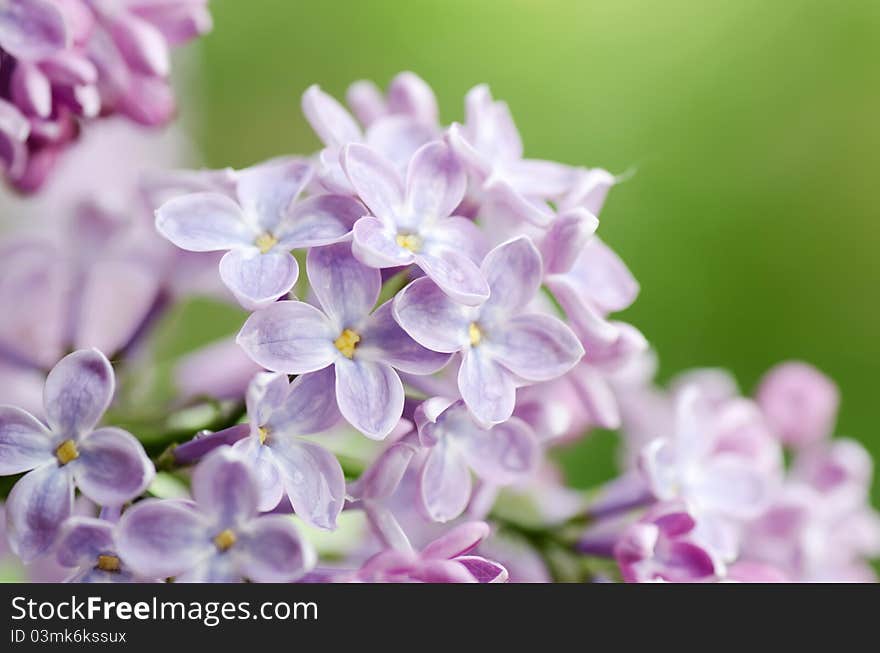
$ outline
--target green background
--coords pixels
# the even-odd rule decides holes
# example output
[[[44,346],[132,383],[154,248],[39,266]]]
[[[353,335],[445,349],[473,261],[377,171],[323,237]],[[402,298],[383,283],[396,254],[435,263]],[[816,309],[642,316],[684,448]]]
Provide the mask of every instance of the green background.
[[[880,149],[880,4],[874,0],[728,0],[502,0],[372,1],[214,0],[215,31],[193,47],[202,64],[188,94],[197,104],[189,122],[210,166],[243,166],[281,153],[309,152],[319,146],[299,110],[299,95],[313,82],[340,98],[351,81],[368,77],[383,86],[400,70],[412,69],[429,81],[439,97],[443,121],[461,120],[463,95],[475,83],[488,82],[497,98],[508,100],[530,156],[636,173],[632,180],[614,189],[601,216],[600,234],[624,257],[643,287],[639,300],[623,317],[640,327],[660,353],[663,378],[693,366],[722,366],[731,369],[749,392],[763,371],[782,359],[799,358],[811,361],[837,380],[844,396],[838,431],[862,440],[880,457],[880,430],[876,427],[877,380],[880,375],[880,309],[878,302],[880,228],[877,196]],[[613,438],[606,434],[585,443],[567,455],[567,468],[581,484],[609,474]]]

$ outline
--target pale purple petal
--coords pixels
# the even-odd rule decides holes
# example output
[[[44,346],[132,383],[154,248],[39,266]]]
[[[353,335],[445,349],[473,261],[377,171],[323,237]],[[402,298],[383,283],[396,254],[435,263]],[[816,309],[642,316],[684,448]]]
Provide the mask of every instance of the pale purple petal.
[[[597,168],[586,170],[580,170],[576,175],[575,180],[569,193],[561,200],[560,205],[563,209],[582,207],[594,215],[598,216],[606,199],[608,192],[617,181],[614,175],[605,170]]]
[[[320,528],[331,530],[336,527],[336,520],[342,509],[345,499],[345,478],[341,467],[335,456],[319,445],[292,437],[281,436],[270,441],[269,445],[282,472],[282,479],[288,496],[296,514],[308,523]]]
[[[566,311],[579,310],[579,304],[591,304],[603,314],[623,310],[632,304],[639,292],[639,285],[621,259],[597,237],[593,237],[586,244],[570,270],[565,277],[565,283],[571,286],[577,302],[570,308],[565,304]]]
[[[258,234],[255,228],[246,224],[242,210],[237,203],[227,196],[217,193],[203,192],[186,195],[169,200],[156,211],[156,227],[160,234],[177,246],[186,250],[199,252],[225,250],[252,245]]]
[[[466,254],[444,247],[428,248],[415,256],[415,261],[428,277],[433,281],[448,295],[454,300],[465,305],[474,306],[481,304],[489,298],[490,288],[480,269]]]
[[[470,572],[461,564],[453,560],[431,560],[424,563],[412,572],[412,577],[424,583],[473,583],[477,582]]]
[[[245,459],[230,447],[223,447],[214,451],[197,466],[192,476],[192,494],[201,511],[216,518],[222,527],[230,527],[248,520],[257,514],[260,494],[258,485]]]
[[[505,485],[524,478],[533,472],[537,465],[540,454],[540,449],[536,438],[530,427],[524,422],[514,417],[487,430],[478,428],[456,434],[455,441],[462,451],[470,467],[482,479],[497,485]]]
[[[389,219],[396,215],[403,202],[404,194],[403,182],[391,163],[377,152],[366,146],[357,144],[352,144],[345,147],[341,156],[341,162],[348,178],[360,198],[375,216],[384,219]]]
[[[531,159],[523,159],[505,168],[505,177],[518,192],[530,197],[549,198],[560,197],[570,189],[576,178],[576,171],[572,167],[552,161]]]
[[[74,487],[70,472],[54,463],[49,463],[30,472],[23,477],[13,486],[6,503],[7,533],[12,551],[27,563],[47,552],[54,543],[63,521],[69,517],[73,509]]]
[[[43,464],[53,461],[53,452],[51,436],[46,427],[26,411],[12,406],[0,405],[0,476],[16,474],[33,469]]]
[[[248,419],[252,427],[251,431],[254,435],[255,428],[266,424],[272,416],[284,403],[290,391],[290,383],[286,374],[265,372],[256,374],[248,386],[246,397],[246,404]]]
[[[399,370],[409,373],[423,375],[431,374],[438,371],[448,363],[450,356],[427,349],[416,342],[395,322],[392,313],[392,300],[388,300],[372,314],[360,333],[362,341],[358,344],[357,354],[359,358],[384,362]]]
[[[303,248],[331,244],[344,238],[351,232],[356,221],[364,215],[364,207],[353,198],[342,195],[318,195],[296,203],[278,227],[274,235],[279,239],[278,247],[285,249]]]
[[[584,354],[584,349],[577,337],[563,322],[553,316],[542,314],[527,314],[513,317],[502,325],[493,325],[492,329],[485,332],[485,343],[481,345],[491,350],[492,356],[513,373],[526,380],[535,382],[551,380],[560,376],[572,369]]]
[[[616,429],[620,427],[621,421],[620,409],[614,391],[605,376],[589,365],[580,365],[575,367],[569,377],[578,397],[582,402],[591,420],[599,427],[609,429]]]
[[[109,427],[99,429],[89,434],[78,443],[79,457],[71,465],[76,483],[83,494],[100,505],[113,506],[120,506],[141,494],[153,480],[155,473],[154,466],[147,456],[141,443],[131,434],[118,428]]]
[[[466,127],[473,146],[484,155],[494,162],[505,162],[521,159],[523,150],[519,134],[506,103],[494,101],[487,85],[481,84],[469,90],[465,98]]]
[[[457,251],[477,262],[481,262],[487,253],[486,238],[485,233],[471,219],[453,216],[439,220],[435,223],[422,229],[425,250],[429,251],[433,248],[440,247]]]
[[[490,535],[490,527],[483,521],[472,521],[455,526],[443,535],[426,545],[421,552],[422,558],[447,559],[456,558],[465,554],[478,546],[480,542]]]
[[[258,437],[247,437],[233,444],[233,449],[246,459],[257,481],[259,488],[258,510],[263,511],[269,511],[278,506],[284,496],[284,488],[278,463],[271,448],[261,443]]]
[[[335,397],[335,373],[333,368],[329,366],[322,370],[298,376],[292,383],[283,404],[278,407],[266,423],[270,431],[294,435],[303,435],[319,433],[327,430],[334,426],[341,418]]]
[[[194,567],[199,561],[211,556],[215,548],[211,540],[215,534],[209,531],[209,525],[203,516],[191,505],[180,501],[149,499],[138,503],[124,512],[118,524],[117,539],[118,552],[123,561],[137,573],[147,577],[164,578],[178,575]]]
[[[509,577],[507,569],[498,563],[479,556],[460,556],[455,561],[464,566],[473,577],[480,583],[502,583],[507,581]]]
[[[767,505],[772,487],[768,475],[748,461],[736,455],[719,454],[705,463],[698,486],[692,491],[700,505],[710,511],[740,519],[756,518]]]
[[[340,332],[346,328],[354,328],[368,315],[375,305],[381,289],[381,273],[377,270],[367,267],[355,258],[348,243],[339,243],[311,249],[307,258],[307,270],[311,287],[328,316],[338,328]]]
[[[407,168],[405,199],[405,211],[413,216],[414,224],[419,224],[427,219],[449,217],[463,199],[467,183],[467,179],[464,171],[451,149],[444,142],[436,141],[421,147],[414,155]]]
[[[379,456],[349,490],[350,494],[360,499],[383,499],[392,496],[403,478],[416,451],[416,446],[403,440],[394,443],[385,450]]]
[[[485,211],[502,217],[509,222],[524,221],[540,227],[546,227],[552,222],[554,215],[547,203],[540,199],[526,197],[520,193],[506,180],[502,178],[490,178],[484,186],[484,190],[486,198]]]
[[[251,315],[243,326],[236,339],[238,343],[253,360],[267,369],[290,374],[301,374],[319,370],[331,364],[340,355],[332,343],[339,335],[324,314],[312,306],[301,302],[281,301]]]
[[[368,266],[376,268],[398,267],[410,264],[416,259],[411,251],[400,246],[396,241],[397,231],[391,226],[373,217],[363,217],[355,223],[353,230],[352,252],[357,259]]]
[[[404,389],[397,372],[388,364],[370,361],[339,359],[336,363],[336,396],[340,411],[347,421],[369,438],[379,440],[384,439],[396,426],[402,414],[404,401]]]
[[[394,317],[400,326],[418,343],[434,351],[449,353],[458,351],[468,345],[469,341],[468,329],[475,316],[472,309],[453,302],[431,279],[423,278],[414,281],[397,294],[392,307]]]
[[[245,394],[249,381],[261,368],[254,363],[233,339],[229,338],[209,344],[181,358],[174,372],[175,385],[182,400],[203,396],[213,397],[218,399],[239,398]],[[216,369],[222,369],[224,373],[220,375],[216,374]]]
[[[483,313],[501,318],[521,311],[534,297],[539,290],[542,278],[542,263],[540,254],[531,240],[524,236],[500,244],[488,253],[481,266],[483,274],[490,287],[490,297],[482,308]]]
[[[423,145],[438,138],[439,134],[435,125],[430,125],[419,121],[411,117],[399,114],[384,116],[371,124],[366,133],[365,141],[368,146],[383,155],[397,170],[403,170],[415,152]]]
[[[472,484],[470,472],[464,458],[455,448],[445,441],[441,441],[431,449],[420,473],[420,495],[424,508],[431,519],[438,522],[448,522],[462,514],[470,498]]]
[[[281,515],[267,515],[254,520],[239,544],[236,552],[242,575],[255,582],[294,582],[313,567],[316,561],[315,553],[309,544],[303,540],[289,517]]]
[[[588,241],[594,235],[599,223],[595,216],[584,209],[575,209],[559,215],[547,231],[541,243],[541,253],[544,265],[545,274],[565,273],[572,267]]]
[[[465,402],[478,421],[486,425],[499,423],[506,420],[512,415],[516,399],[515,385],[509,373],[486,354],[479,351],[479,347],[464,352],[458,376],[458,387]]]
[[[276,162],[256,166],[238,173],[237,193],[241,206],[248,217],[255,220],[260,229],[273,233],[287,214],[292,204],[310,181],[313,168],[308,162],[294,159],[280,163]]]
[[[307,120],[323,143],[329,147],[340,147],[348,143],[360,141],[362,137],[361,130],[347,111],[333,98],[321,90],[316,84],[305,91],[302,100],[302,110]]]
[[[66,521],[61,530],[57,546],[57,561],[64,567],[75,567],[85,564],[95,564],[99,555],[104,554],[115,555],[115,547],[113,534],[114,524],[105,520],[82,516],[73,516]]]
[[[404,114],[424,123],[434,125],[438,119],[438,110],[436,98],[430,86],[420,77],[414,73],[408,71],[404,71],[395,76],[389,85],[388,92],[388,110],[392,113]]]
[[[221,259],[219,268],[221,280],[232,292],[243,307],[250,310],[258,310],[267,306],[288,293],[296,283],[299,273],[297,260],[287,251],[273,251],[263,254],[257,248],[249,248],[229,250]]]
[[[346,92],[346,102],[351,109],[358,121],[362,124],[368,126],[387,113],[386,103],[381,91],[374,82],[367,80],[358,80],[350,85]]]
[[[109,405],[114,394],[115,382],[114,372],[107,358],[98,350],[91,349],[77,351],[63,358],[49,373],[44,388],[44,404],[50,428],[57,434],[75,438],[93,428],[99,421]]]
[[[25,61],[17,61],[10,80],[10,91],[14,101],[25,113],[45,119],[49,118],[52,108],[52,93],[50,80],[37,66]]]
[[[16,57],[26,60],[35,60],[46,57],[67,46],[68,36],[63,16],[54,3],[47,0],[6,0],[0,10],[0,41],[4,50]]]

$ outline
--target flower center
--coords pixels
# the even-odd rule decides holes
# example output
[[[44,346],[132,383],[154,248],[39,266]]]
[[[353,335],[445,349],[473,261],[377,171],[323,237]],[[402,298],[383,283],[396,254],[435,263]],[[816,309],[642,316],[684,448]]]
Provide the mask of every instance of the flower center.
[[[218,550],[222,551],[226,551],[235,544],[237,539],[235,533],[230,529],[225,529],[214,537],[213,541]]]
[[[278,243],[278,239],[272,234],[268,232],[264,232],[257,237],[254,242],[255,246],[259,249],[262,254],[266,254],[270,250]]]
[[[417,234],[398,234],[396,237],[396,241],[399,246],[414,253],[420,251],[422,244],[422,240]]]
[[[360,335],[355,331],[346,328],[334,342],[335,347],[347,358],[352,359],[355,348],[361,339]]]
[[[259,427],[258,430],[259,439],[261,444],[264,444],[269,435],[269,431],[267,427]]]
[[[471,346],[475,346],[479,345],[482,339],[483,334],[480,328],[476,322],[472,322],[468,328],[468,333]]]
[[[97,561],[97,568],[104,571],[113,572],[119,571],[120,567],[120,559],[113,555],[99,555]]]
[[[72,439],[67,439],[58,446],[55,452],[55,455],[61,466],[63,466],[79,457],[79,453],[75,443]]]

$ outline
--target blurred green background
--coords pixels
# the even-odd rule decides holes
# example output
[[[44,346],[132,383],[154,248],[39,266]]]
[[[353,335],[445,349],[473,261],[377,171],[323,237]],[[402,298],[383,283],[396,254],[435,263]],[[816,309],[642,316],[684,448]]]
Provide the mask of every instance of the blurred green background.
[[[749,392],[763,371],[784,358],[808,359],[839,381],[844,397],[839,432],[862,439],[880,458],[880,435],[875,416],[880,365],[880,307],[878,303],[880,228],[877,192],[880,165],[880,3],[875,0],[662,0],[487,0],[383,1],[213,0],[216,30],[194,48],[203,65],[191,91],[198,104],[190,124],[210,166],[242,166],[282,153],[309,152],[319,146],[299,110],[299,94],[313,82],[340,98],[351,81],[367,77],[384,86],[396,72],[410,68],[428,80],[439,96],[443,121],[461,120],[463,95],[475,83],[488,82],[496,97],[508,100],[530,156],[638,173],[613,191],[601,217],[600,234],[622,254],[642,285],[642,296],[624,317],[640,327],[660,353],[663,378],[693,366],[722,366],[731,369]],[[567,468],[581,484],[609,474],[614,439],[605,434],[569,453]]]

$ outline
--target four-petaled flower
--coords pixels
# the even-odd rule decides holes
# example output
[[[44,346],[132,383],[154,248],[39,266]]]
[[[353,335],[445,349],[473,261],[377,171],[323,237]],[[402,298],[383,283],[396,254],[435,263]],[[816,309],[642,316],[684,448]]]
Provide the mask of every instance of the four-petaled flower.
[[[310,249],[307,260],[307,272],[311,286],[323,311],[305,302],[281,301],[251,315],[240,331],[237,341],[253,360],[268,370],[290,374],[310,374],[333,366],[335,373],[335,394],[339,409],[347,421],[370,438],[381,439],[388,435],[397,424],[402,414],[404,401],[404,388],[396,370],[416,374],[430,374],[442,368],[449,361],[449,355],[428,350],[416,343],[394,322],[389,301],[371,312],[379,297],[381,282],[380,271],[365,266],[352,256],[348,242]]]
[[[501,244],[487,254],[480,268],[490,287],[490,298],[479,307],[464,306],[448,298],[437,285],[427,278],[417,279],[399,293],[393,302],[394,315],[399,325],[418,343],[437,352],[461,352],[462,358],[458,376],[458,387],[463,399],[476,418],[485,425],[497,424],[508,419],[513,413],[517,386],[554,379],[569,371],[583,356],[584,350],[576,335],[558,318],[545,314],[528,312],[528,305],[539,291],[542,275],[541,255],[528,237],[520,237]]]
[[[59,565],[75,569],[67,582],[86,583],[128,583],[148,580],[135,575],[119,557],[115,541],[115,524],[110,521],[93,517],[75,516],[68,519],[62,527],[57,546],[56,555]]]
[[[236,199],[219,192],[194,193],[175,198],[162,205],[156,213],[156,227],[163,236],[182,249],[199,252],[229,250],[220,261],[220,277],[245,308],[256,310],[273,302],[292,289],[298,278],[298,265],[290,250],[333,243],[346,237],[355,222],[363,213],[363,207],[352,198],[338,195],[317,195],[299,202],[298,197],[311,179],[312,167],[304,161],[293,160],[263,164],[237,173]]]
[[[259,515],[258,508],[260,491],[258,481],[248,462],[230,448],[225,446],[206,457],[195,469],[192,480],[193,501],[149,499],[136,504],[125,512],[119,522],[116,540],[120,556],[134,572],[150,578],[174,577],[178,582],[237,582],[245,579],[256,582],[290,582],[299,578],[315,565],[315,553],[308,543],[302,540],[291,518],[284,515]]]
[[[24,410],[9,406],[0,406],[0,474],[7,475],[28,472],[13,488],[7,502],[10,542],[16,553],[27,562],[46,552],[55,542],[61,524],[72,512],[75,486],[89,499],[103,506],[120,506],[141,494],[152,481],[155,471],[140,442],[128,432],[112,427],[95,428],[111,401],[115,384],[113,369],[103,354],[94,349],[77,351],[63,358],[50,372],[44,386],[44,406],[48,427]]]

